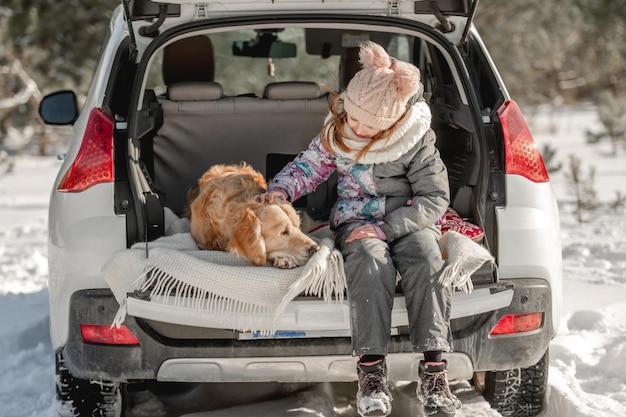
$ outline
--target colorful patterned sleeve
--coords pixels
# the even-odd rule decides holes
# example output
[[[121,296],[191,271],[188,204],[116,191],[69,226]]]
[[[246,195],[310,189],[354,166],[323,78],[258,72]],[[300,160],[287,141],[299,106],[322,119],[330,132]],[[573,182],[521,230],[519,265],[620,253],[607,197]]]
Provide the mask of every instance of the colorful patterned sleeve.
[[[290,201],[294,201],[304,195],[311,193],[321,184],[326,181],[336,168],[334,157],[321,143],[318,135],[310,144],[307,149],[302,152],[291,162],[286,165],[272,180],[267,190],[279,189],[284,191],[288,194]]]

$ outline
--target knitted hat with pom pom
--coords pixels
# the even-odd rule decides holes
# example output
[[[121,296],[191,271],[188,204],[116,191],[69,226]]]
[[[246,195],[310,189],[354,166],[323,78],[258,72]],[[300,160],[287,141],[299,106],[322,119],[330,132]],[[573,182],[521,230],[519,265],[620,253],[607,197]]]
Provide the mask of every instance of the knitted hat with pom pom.
[[[373,42],[365,42],[360,45],[359,58],[363,68],[357,72],[347,86],[344,96],[344,110],[353,118],[373,128],[381,130],[387,130],[402,117],[406,110],[409,98],[418,93],[420,86],[420,72],[418,68],[409,63],[397,60],[389,56],[383,47]]]

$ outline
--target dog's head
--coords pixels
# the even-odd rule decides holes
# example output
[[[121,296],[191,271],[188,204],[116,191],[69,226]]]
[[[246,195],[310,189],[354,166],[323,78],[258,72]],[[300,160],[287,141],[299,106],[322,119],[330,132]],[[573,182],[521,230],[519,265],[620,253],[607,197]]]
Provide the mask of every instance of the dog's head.
[[[315,252],[319,250],[318,244],[300,230],[300,218],[291,204],[287,203],[254,203],[244,209],[241,218],[237,224],[230,242],[230,250],[247,259],[255,265],[262,265],[269,260],[276,266],[282,268],[291,268],[305,264]]]

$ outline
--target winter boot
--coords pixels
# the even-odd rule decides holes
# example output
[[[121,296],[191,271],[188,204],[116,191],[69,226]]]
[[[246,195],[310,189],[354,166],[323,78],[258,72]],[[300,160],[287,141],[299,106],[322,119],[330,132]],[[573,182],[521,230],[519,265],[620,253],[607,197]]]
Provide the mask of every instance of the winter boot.
[[[417,386],[417,395],[418,399],[423,405],[425,416],[447,417],[451,417],[455,415],[457,409],[461,408],[461,403],[456,396],[451,393],[447,378],[447,362],[445,361],[436,363],[420,361],[419,368],[419,380]]]
[[[388,386],[385,360],[384,359],[379,362],[372,365],[357,364],[358,384],[358,389],[356,397],[356,401],[359,415],[363,417],[383,417],[388,416],[391,412],[391,406],[392,396]]]

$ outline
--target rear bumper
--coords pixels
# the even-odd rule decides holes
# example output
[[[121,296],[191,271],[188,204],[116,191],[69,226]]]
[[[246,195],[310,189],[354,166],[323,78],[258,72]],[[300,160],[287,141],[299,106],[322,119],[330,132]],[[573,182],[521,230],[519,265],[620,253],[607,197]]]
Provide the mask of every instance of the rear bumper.
[[[355,360],[351,355],[350,337],[291,338],[237,340],[237,332],[171,324],[128,316],[124,323],[140,341],[141,346],[116,346],[85,343],[81,337],[80,323],[111,325],[119,306],[109,290],[86,290],[75,293],[71,298],[69,338],[63,352],[68,366],[74,376],[87,379],[103,379],[129,382],[146,379],[163,381],[194,382],[336,382],[356,380]],[[443,355],[449,361],[449,379],[469,379],[475,371],[500,370],[531,366],[539,360],[547,348],[551,338],[551,324],[550,301],[550,288],[545,281],[537,279],[518,279],[499,284],[490,289],[495,292],[512,291],[510,305],[491,312],[482,312],[452,320],[455,351]],[[417,380],[417,364],[422,355],[413,352],[408,336],[400,326],[399,334],[391,336],[388,363],[390,379],[401,381]],[[537,312],[544,312],[543,326],[536,331],[490,338],[489,332],[503,315]]]
[[[164,362],[159,369],[156,379],[160,381],[187,382],[314,382],[351,382],[357,380],[356,367],[356,359],[348,355],[328,355],[322,356],[259,357],[249,358],[193,358],[170,359]],[[389,378],[395,381],[415,381],[418,374],[418,366],[421,355],[413,353],[395,353],[388,356],[387,363]],[[472,377],[471,362],[465,354],[449,353],[445,357],[449,365],[449,379],[468,379]]]
[[[513,279],[502,280],[501,284],[513,290],[513,296],[510,305],[492,312],[452,321],[452,325],[455,351],[465,353],[472,358],[474,372],[485,371],[505,370],[529,367],[537,363],[545,353],[554,335],[552,328],[553,318],[551,289],[549,283],[542,279]],[[538,312],[543,313],[543,320],[540,329],[527,332],[506,335],[490,336],[491,331],[502,317],[506,315],[528,314]]]

